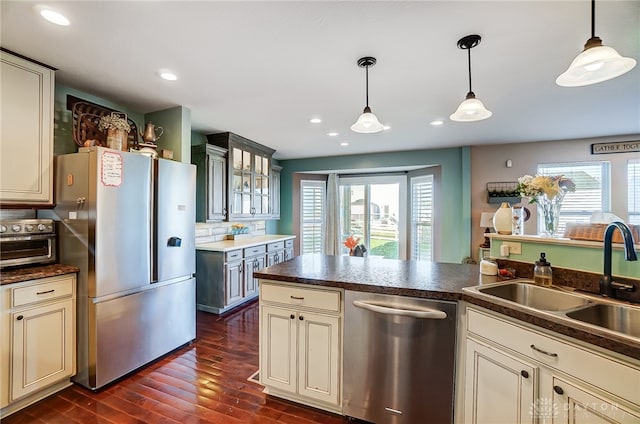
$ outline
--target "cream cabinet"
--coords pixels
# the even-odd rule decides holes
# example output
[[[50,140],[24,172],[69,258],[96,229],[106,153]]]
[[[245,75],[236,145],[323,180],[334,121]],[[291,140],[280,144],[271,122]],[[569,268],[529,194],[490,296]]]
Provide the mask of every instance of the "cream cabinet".
[[[76,326],[75,318],[76,282],[75,274],[39,279],[2,286],[2,349],[0,398],[3,416],[10,413],[70,384],[70,377],[75,374],[76,366],[75,342]]]
[[[466,311],[466,335],[464,369],[464,417],[458,417],[457,423],[532,423],[536,422],[557,423],[640,423],[640,361],[614,354],[572,339],[512,320],[504,316],[471,305]]]
[[[54,70],[47,67],[13,55],[5,51],[0,51],[1,66],[0,71],[1,82],[0,129],[0,201],[4,204],[45,206],[53,204],[53,139],[54,117],[53,113],[54,95]]]
[[[261,280],[260,287],[260,379],[269,394],[341,414],[341,363],[343,294],[340,290],[324,289],[312,289],[276,282]]]

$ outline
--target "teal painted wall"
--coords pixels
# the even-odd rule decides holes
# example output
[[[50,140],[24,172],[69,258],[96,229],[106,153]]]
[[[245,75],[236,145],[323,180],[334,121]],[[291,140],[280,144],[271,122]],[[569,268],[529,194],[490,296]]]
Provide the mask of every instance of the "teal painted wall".
[[[143,114],[129,109],[113,102],[72,88],[58,83],[55,84],[54,116],[55,125],[54,130],[54,154],[59,155],[77,152],[78,147],[73,140],[72,127],[72,111],[66,109],[67,99],[67,95],[71,95],[100,105],[126,113],[128,117],[135,122],[139,130],[143,130],[144,118]]]
[[[440,165],[442,186],[440,199],[442,212],[438,224],[444,240],[441,247],[441,262],[460,263],[462,259],[470,254],[470,158],[469,147],[461,148],[396,152],[288,160],[280,160],[279,165],[283,167],[281,174],[281,217],[277,224],[268,221],[267,228],[268,233],[293,234],[292,219],[292,186],[294,173],[333,170],[352,170],[404,166],[425,166]]]
[[[156,142],[159,152],[163,149],[173,150],[173,160],[189,163],[191,162],[191,110],[183,106],[178,106],[172,108],[145,114],[145,122],[150,122],[157,126],[162,127],[164,131],[161,136]],[[140,130],[144,130],[143,126]]]
[[[590,272],[603,273],[603,246],[581,246],[562,244],[562,241],[538,239],[534,241],[508,240],[501,240],[493,237],[491,243],[491,257],[500,258],[500,247],[504,241],[521,243],[522,253],[517,255],[513,254],[509,255],[509,260],[531,263],[537,262],[541,252],[545,252],[547,260],[554,266]],[[640,279],[640,261],[629,262],[625,260],[624,251],[619,244],[612,252],[612,274],[625,277]],[[636,252],[640,257],[640,249]]]

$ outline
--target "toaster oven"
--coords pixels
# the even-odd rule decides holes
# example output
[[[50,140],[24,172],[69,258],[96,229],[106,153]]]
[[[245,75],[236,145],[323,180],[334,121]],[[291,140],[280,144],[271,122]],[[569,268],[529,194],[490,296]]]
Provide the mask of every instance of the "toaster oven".
[[[52,263],[56,261],[56,234],[54,221],[50,219],[19,219],[17,220],[4,220],[0,221],[0,268],[3,269],[10,267]]]

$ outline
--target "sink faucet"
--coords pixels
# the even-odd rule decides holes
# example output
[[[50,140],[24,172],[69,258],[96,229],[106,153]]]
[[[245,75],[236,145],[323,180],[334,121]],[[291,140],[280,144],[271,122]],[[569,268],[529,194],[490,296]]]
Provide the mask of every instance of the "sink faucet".
[[[611,273],[612,249],[612,238],[614,230],[618,228],[623,235],[625,255],[627,261],[637,261],[637,256],[635,250],[633,236],[628,226],[622,222],[617,221],[609,224],[605,230],[604,239],[604,272],[599,284],[600,288],[600,294],[609,297],[615,297],[617,291],[621,290],[630,292],[636,289],[635,285],[629,284],[618,283],[613,280]]]

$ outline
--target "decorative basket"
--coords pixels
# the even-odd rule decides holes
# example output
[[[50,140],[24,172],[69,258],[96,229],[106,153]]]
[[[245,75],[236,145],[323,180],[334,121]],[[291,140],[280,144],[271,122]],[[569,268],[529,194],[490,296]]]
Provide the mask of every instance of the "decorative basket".
[[[567,223],[564,237],[576,240],[599,241],[604,241],[604,233],[608,225],[609,224],[581,223]],[[640,225],[629,225],[636,244],[640,244]],[[615,243],[622,243],[623,239],[620,230],[614,229],[612,237],[612,241]]]

